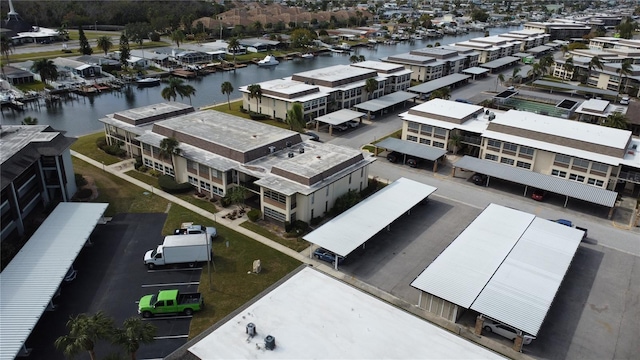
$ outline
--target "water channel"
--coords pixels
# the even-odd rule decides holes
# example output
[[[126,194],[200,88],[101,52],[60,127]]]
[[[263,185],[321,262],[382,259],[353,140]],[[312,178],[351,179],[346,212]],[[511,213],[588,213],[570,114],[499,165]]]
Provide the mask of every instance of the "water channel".
[[[47,107],[43,105],[38,108],[27,107],[24,112],[5,110],[0,119],[0,124],[11,125],[20,124],[25,117],[37,118],[39,125],[50,125],[57,130],[66,131],[68,136],[79,136],[102,130],[104,125],[97,120],[105,115],[132,108],[140,107],[166,101],[161,97],[162,85],[145,89],[132,85],[120,91],[105,92],[90,96],[77,96],[76,100],[64,102],[59,106]],[[310,59],[298,59],[283,61],[273,68],[263,68],[253,65],[233,71],[218,72],[199,78],[186,81],[197,90],[190,103],[196,108],[214,104],[226,103],[228,97],[220,92],[220,84],[228,80],[235,89],[230,99],[237,99],[241,97],[238,87],[274,79],[288,77],[295,73],[341,64],[349,64],[350,55],[334,53],[330,56],[320,56]],[[392,55],[406,52],[439,42],[444,45],[483,36],[483,32],[470,32],[471,33],[456,36],[448,35],[438,39],[427,39],[388,45],[379,44],[374,48],[358,48],[351,54],[362,55],[368,60],[375,60]],[[511,27],[507,28],[490,28],[490,36],[519,29],[521,27]],[[182,99],[178,97],[177,101],[188,103],[189,99]]]

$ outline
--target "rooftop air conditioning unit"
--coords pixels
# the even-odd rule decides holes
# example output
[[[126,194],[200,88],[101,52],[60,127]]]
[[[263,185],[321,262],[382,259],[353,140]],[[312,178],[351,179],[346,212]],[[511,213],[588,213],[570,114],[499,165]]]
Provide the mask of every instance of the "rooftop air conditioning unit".
[[[274,146],[269,146],[269,153],[274,153],[276,149],[276,147]]]
[[[269,335],[265,338],[265,348],[268,350],[274,350],[276,346],[275,339],[273,336]]]
[[[252,337],[256,335],[257,331],[256,327],[254,323],[248,323],[246,326],[246,333],[250,336]]]
[[[300,148],[299,151],[300,154],[303,154],[305,152],[304,148]]]
[[[289,158],[293,158],[294,157],[294,153],[293,152],[289,152],[288,155]]]

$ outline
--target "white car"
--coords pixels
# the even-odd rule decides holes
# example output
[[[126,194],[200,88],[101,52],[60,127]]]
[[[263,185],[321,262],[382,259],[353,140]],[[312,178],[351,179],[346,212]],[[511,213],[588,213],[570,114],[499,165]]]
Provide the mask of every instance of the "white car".
[[[357,128],[360,124],[360,122],[355,120],[350,121],[346,122],[346,125],[350,127],[351,128]]]
[[[622,105],[628,105],[630,101],[630,98],[627,96],[623,97],[622,97],[619,103]]]
[[[348,129],[349,127],[348,125],[344,124],[340,124],[336,125],[333,125],[333,128],[338,130],[340,131],[344,131]]]
[[[517,334],[516,330],[506,325],[499,323],[494,322],[490,320],[485,320],[483,328],[486,332],[495,333],[511,340],[513,340],[516,338]],[[527,345],[531,343],[535,338],[535,337],[525,334],[523,337],[523,345]]]

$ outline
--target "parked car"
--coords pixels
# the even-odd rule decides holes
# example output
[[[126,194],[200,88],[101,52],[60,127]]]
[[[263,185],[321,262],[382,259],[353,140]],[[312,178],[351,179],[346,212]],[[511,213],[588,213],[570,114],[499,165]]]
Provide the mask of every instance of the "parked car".
[[[515,89],[515,87],[514,86],[511,86],[507,87],[507,90],[512,91],[516,90]]]
[[[575,226],[572,222],[572,221],[564,219],[559,219],[555,220],[550,220],[552,221],[562,225],[570,227],[583,231],[583,235],[582,240],[584,241],[588,236],[588,229],[586,228]]]
[[[346,125],[351,128],[357,128],[360,124],[360,122],[356,120],[353,120],[346,122]]]
[[[397,152],[392,152],[387,155],[387,160],[392,163],[395,163],[402,158],[402,154]]]
[[[473,174],[472,181],[477,185],[485,185],[487,180],[487,176],[483,174],[478,174],[478,173],[474,175]]]
[[[339,265],[343,262],[344,258],[337,255],[326,249],[322,248],[319,248],[314,251],[313,256],[317,259],[328,262],[335,265],[335,260],[337,256],[338,262]]]
[[[497,334],[502,336],[508,339],[513,340],[516,338],[517,334],[516,330],[506,325],[499,323],[494,322],[490,320],[485,320],[483,329],[488,332]],[[527,345],[531,343],[535,338],[535,337],[525,334],[523,337],[523,345]]]
[[[417,168],[420,163],[420,159],[416,158],[409,158],[406,160],[406,164],[411,167],[413,168]]]
[[[465,99],[458,98],[454,100],[457,102],[459,102],[469,104],[474,104],[470,101]]]
[[[320,138],[316,133],[310,132],[306,132],[305,134],[309,136],[310,136],[310,140],[318,142],[321,142]]]
[[[348,129],[349,127],[349,126],[343,123],[344,124],[333,125],[333,129],[336,129],[340,131],[344,131]]]
[[[546,195],[546,191],[539,189],[535,189],[532,194],[532,199],[536,200],[537,201],[543,201],[543,200]]]
[[[625,97],[622,97],[619,103],[622,105],[628,105],[630,101],[630,98],[627,96],[623,96]]]

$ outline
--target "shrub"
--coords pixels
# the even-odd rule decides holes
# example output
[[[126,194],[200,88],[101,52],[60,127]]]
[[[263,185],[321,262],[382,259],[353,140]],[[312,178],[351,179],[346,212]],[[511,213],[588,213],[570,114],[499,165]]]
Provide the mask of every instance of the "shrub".
[[[250,112],[250,118],[253,120],[264,120],[269,119],[271,118],[267,115],[254,112]]]
[[[299,230],[300,232],[304,232],[308,231],[309,227],[309,225],[305,222],[301,220],[297,220],[293,223],[293,227],[295,230]]]
[[[243,113],[247,113],[248,111],[246,109],[245,110],[241,104],[239,107],[240,112]]]
[[[82,189],[77,192],[75,197],[78,199],[86,199],[90,198],[93,192],[91,189],[85,188],[83,189]]]
[[[349,190],[347,193],[337,198],[333,208],[331,210],[331,215],[336,216],[342,213],[357,204],[361,199],[360,194],[355,191]]]
[[[107,146],[106,139],[105,137],[101,137],[96,140],[96,146],[101,149],[103,149]]]
[[[310,222],[311,226],[315,226],[319,224],[323,221],[323,217],[315,217],[310,220]]]
[[[290,232],[293,228],[292,224],[290,222],[286,221],[285,220],[284,227],[286,233]]]
[[[232,201],[231,200],[227,195],[220,200],[220,202],[223,207],[227,207],[231,205]]]
[[[159,42],[161,39],[160,34],[158,34],[158,33],[154,31],[149,33],[149,39],[154,42]]]
[[[158,179],[158,184],[161,189],[169,193],[182,193],[189,192],[194,188],[189,182],[183,183],[177,183],[174,178],[168,175],[161,175]]]
[[[134,166],[136,170],[140,170],[144,165],[141,156],[137,156],[136,158],[135,156],[135,164]]]
[[[251,209],[247,214],[248,219],[253,222],[255,222],[260,219],[262,215],[260,210],[256,209]]]
[[[152,169],[149,171],[149,175],[156,177],[158,177],[163,174],[156,170]]]
[[[78,173],[74,173],[76,186],[79,188],[87,184],[87,180],[82,175]]]
[[[139,168],[137,170],[144,173],[145,171],[146,173],[149,169],[149,168],[143,165],[144,166],[142,166]]]

